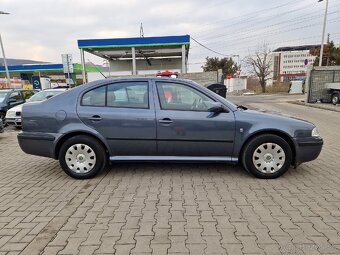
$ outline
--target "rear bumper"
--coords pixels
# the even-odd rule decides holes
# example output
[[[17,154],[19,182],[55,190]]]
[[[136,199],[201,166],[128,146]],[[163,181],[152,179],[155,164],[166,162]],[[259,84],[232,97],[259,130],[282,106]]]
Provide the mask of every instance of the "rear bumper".
[[[296,166],[304,162],[306,162],[314,160],[318,157],[321,151],[323,144],[323,139],[320,137],[304,137],[302,138],[295,138],[294,141],[296,145],[296,153],[295,166]]]
[[[34,155],[47,157],[54,158],[54,148],[55,144],[56,136],[52,134],[40,133],[19,133],[17,137],[18,138],[18,142],[20,147],[25,153]]]

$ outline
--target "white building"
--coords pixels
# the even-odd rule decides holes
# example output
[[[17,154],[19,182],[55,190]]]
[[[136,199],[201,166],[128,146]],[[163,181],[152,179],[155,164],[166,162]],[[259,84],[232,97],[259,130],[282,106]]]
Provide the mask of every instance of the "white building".
[[[232,78],[226,79],[224,80],[224,84],[227,88],[227,92],[240,91],[247,89],[247,78],[246,76],[242,76],[237,78]]]
[[[307,68],[308,65],[313,65],[316,57],[308,53],[311,48],[319,48],[321,45],[307,45],[303,46],[281,47],[277,49],[270,53],[271,61],[271,80],[267,82],[270,86],[272,82],[279,81],[279,82],[295,80],[304,80],[306,76]]]

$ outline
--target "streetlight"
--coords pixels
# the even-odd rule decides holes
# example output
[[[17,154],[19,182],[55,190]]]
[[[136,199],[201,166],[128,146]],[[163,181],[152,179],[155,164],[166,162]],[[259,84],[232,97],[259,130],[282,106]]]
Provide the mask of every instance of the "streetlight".
[[[322,37],[320,53],[319,61],[319,65],[321,68],[322,64],[323,54],[324,45],[324,41],[326,25],[327,18],[328,6],[328,0],[326,0],[326,5],[324,19],[323,26]],[[321,2],[324,0],[320,0],[317,2]]]
[[[2,53],[5,67],[7,79],[7,85],[9,88],[10,84],[10,75],[8,69],[5,53],[2,41],[1,34],[0,35],[0,44],[2,52]],[[0,10],[0,14],[7,15],[9,15],[9,13],[1,11]]]

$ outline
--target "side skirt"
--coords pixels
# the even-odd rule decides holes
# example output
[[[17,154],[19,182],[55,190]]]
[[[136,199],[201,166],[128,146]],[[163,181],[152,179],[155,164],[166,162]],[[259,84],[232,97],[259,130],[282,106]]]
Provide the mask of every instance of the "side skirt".
[[[226,162],[234,164],[238,164],[238,158],[222,157],[201,157],[181,156],[113,156],[109,157],[110,161],[167,161],[188,162]]]

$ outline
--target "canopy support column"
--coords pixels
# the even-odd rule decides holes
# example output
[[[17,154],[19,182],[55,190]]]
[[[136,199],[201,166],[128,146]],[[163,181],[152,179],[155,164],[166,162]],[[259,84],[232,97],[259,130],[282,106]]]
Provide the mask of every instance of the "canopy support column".
[[[80,49],[81,60],[82,68],[82,72],[83,84],[87,83],[86,70],[85,63],[84,50],[82,49]]]
[[[186,45],[182,45],[182,66],[181,70],[182,74],[186,74],[187,73],[186,62]]]
[[[132,47],[132,75],[137,75],[136,64],[136,60],[135,47]]]

